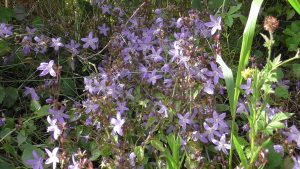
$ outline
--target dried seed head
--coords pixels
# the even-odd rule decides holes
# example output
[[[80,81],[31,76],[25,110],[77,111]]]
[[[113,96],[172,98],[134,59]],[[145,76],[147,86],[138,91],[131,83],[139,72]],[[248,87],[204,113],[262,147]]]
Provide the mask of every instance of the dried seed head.
[[[279,21],[277,20],[278,19],[272,16],[267,16],[264,21],[264,28],[266,31],[273,32],[277,29],[279,25]]]

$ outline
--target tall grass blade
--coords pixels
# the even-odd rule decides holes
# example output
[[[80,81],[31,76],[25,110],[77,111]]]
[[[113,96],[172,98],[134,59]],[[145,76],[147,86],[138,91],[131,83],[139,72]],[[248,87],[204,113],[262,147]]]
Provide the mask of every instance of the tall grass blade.
[[[300,4],[299,0],[288,0],[288,1],[292,7],[296,10],[296,11],[300,16]]]
[[[246,157],[243,151],[242,147],[237,138],[233,135],[233,141],[238,154],[244,168],[247,169],[248,167],[248,165]]]

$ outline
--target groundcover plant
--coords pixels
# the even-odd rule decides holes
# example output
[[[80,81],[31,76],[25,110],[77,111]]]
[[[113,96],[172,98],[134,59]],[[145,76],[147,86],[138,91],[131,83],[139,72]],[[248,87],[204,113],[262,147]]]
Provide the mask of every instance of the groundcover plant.
[[[300,58],[299,49],[293,45],[294,51],[281,55],[273,50],[276,45],[276,32],[281,23],[275,16],[260,16],[261,6],[264,0],[256,0],[246,5],[250,10],[245,18],[244,32],[242,38],[240,55],[238,64],[225,64],[228,60],[222,56],[226,42],[228,28],[232,26],[234,18],[244,18],[237,13],[243,4],[227,7],[225,0],[215,14],[204,12],[197,8],[198,1],[168,3],[162,8],[158,8],[157,3],[150,1],[141,2],[97,0],[89,1],[80,0],[76,1],[69,0],[61,1],[54,0],[41,2],[28,2],[30,10],[26,13],[26,5],[17,3],[13,10],[8,9],[9,1],[5,1],[5,7],[0,7],[0,54],[1,58],[0,75],[0,168],[31,168],[35,169],[52,168],[80,169],[85,168],[159,168],[174,169],[185,168],[189,169],[204,168],[291,168],[296,169],[300,168],[299,147],[300,149],[299,110],[290,109],[289,104],[294,102],[289,95],[295,97],[294,104],[299,104],[300,81],[283,78],[288,66],[292,65],[294,72],[300,71],[298,63]],[[251,60],[251,49],[255,36],[263,37],[257,43],[265,48],[264,58],[259,61]],[[291,10],[297,16],[300,11],[300,2],[290,0]],[[56,5],[61,18],[52,19],[55,8],[51,5]],[[264,23],[256,24],[259,17]],[[49,17],[47,22],[41,15]],[[41,13],[40,17],[30,17]],[[233,34],[242,32],[231,30]],[[290,36],[294,33],[286,31]],[[228,13],[223,12],[228,8]]]

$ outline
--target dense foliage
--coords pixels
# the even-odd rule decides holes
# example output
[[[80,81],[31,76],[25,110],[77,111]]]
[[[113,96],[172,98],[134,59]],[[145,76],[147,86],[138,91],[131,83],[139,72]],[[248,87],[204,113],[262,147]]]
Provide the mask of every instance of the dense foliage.
[[[70,169],[89,168],[165,168],[169,169],[184,168],[300,168],[299,150],[300,146],[299,118],[300,98],[299,30],[300,26],[299,14],[300,6],[298,1],[279,1],[274,5],[258,0],[247,3],[237,3],[233,1],[155,1],[63,0],[28,2],[9,3],[0,8],[0,91],[0,168],[66,168]]]

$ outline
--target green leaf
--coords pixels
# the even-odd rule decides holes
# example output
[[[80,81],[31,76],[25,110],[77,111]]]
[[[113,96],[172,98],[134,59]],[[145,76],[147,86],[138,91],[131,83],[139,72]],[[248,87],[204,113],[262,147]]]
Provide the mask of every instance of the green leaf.
[[[233,137],[233,142],[236,149],[238,153],[239,157],[241,160],[243,166],[245,166],[243,167],[247,169],[248,167],[248,165],[246,157],[243,151],[243,150],[242,146],[239,141],[235,136],[234,134]]]
[[[276,114],[272,119],[272,121],[281,121],[286,120],[293,116],[293,113],[286,113],[280,112]]]
[[[107,144],[105,145],[101,148],[101,155],[104,157],[109,157],[112,153],[112,151],[110,150],[112,150],[110,145]]]
[[[5,94],[6,92],[5,98],[3,102],[3,105],[9,108],[13,106],[17,100],[18,96],[18,91],[17,89],[12,87],[9,87],[5,89]]]
[[[297,0],[288,0],[288,1],[293,8],[297,11],[298,15],[300,15],[300,2]]]
[[[165,149],[164,148],[163,144],[160,140],[156,139],[154,139],[150,141],[150,143],[153,147],[162,152],[164,152]]]
[[[6,22],[11,21],[14,16],[14,11],[12,9],[3,7],[0,7],[0,22]]]
[[[3,100],[5,97],[5,90],[0,84],[0,104],[2,104]]]
[[[148,128],[152,126],[155,122],[157,118],[154,116],[149,118],[148,117],[147,125],[146,123],[146,128]]]
[[[191,5],[193,9],[197,9],[197,10],[201,11],[204,7],[203,3],[199,0],[192,0]]]
[[[19,146],[26,141],[27,137],[25,132],[26,131],[22,130],[18,133],[17,137],[17,141],[18,145]]]
[[[31,100],[30,106],[30,110],[34,112],[39,110],[41,107],[40,103],[38,102],[40,101],[35,100]]]
[[[232,117],[236,115],[233,114],[235,112],[234,107],[234,88],[235,90],[234,84],[234,80],[233,75],[231,70],[226,64],[223,60],[220,55],[217,55],[217,60],[216,58],[217,63],[219,63],[221,67],[225,80],[227,92],[229,97],[230,109],[232,114],[231,114]]]
[[[135,146],[134,152],[136,156],[138,161],[140,162],[143,161],[144,157],[144,151],[143,147],[139,146],[137,146],[136,148]]]
[[[216,104],[216,108],[217,112],[223,112],[231,110],[230,109],[230,107],[228,105],[224,104]]]
[[[274,144],[271,142],[270,144],[266,146],[266,150],[267,149],[269,150],[267,158],[268,158],[268,162],[266,166],[266,168],[273,169],[271,168],[276,168],[282,164],[283,162],[283,160],[282,155],[276,152],[275,152],[274,148]]]
[[[0,40],[0,56],[2,56],[8,54],[11,50],[11,49],[8,43],[4,40]]]
[[[65,95],[70,96],[74,96],[72,97],[76,96],[77,92],[76,91],[76,87],[75,82],[71,79],[61,79],[62,90]]]
[[[40,17],[35,17],[32,22],[32,24],[33,26],[38,28],[42,26],[43,26],[43,19]]]
[[[35,112],[36,115],[41,116],[45,116],[49,114],[49,110],[50,106],[49,105],[45,105],[43,106],[38,110]]]
[[[292,66],[292,70],[293,74],[296,78],[300,79],[300,64],[293,64]]]
[[[275,90],[275,95],[278,97],[286,99],[289,97],[289,93],[287,88],[282,86],[278,87],[276,87]]]

